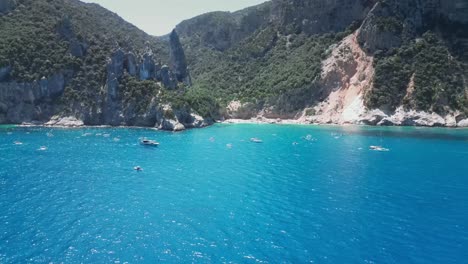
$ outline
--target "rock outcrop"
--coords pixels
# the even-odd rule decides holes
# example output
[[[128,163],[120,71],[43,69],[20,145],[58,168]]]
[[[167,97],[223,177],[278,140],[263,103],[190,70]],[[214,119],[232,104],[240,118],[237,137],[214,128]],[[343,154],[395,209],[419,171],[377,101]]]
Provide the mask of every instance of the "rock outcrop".
[[[171,68],[178,82],[182,82],[191,87],[191,81],[189,73],[187,66],[184,50],[180,42],[177,32],[174,29],[169,36],[170,50],[170,56]]]
[[[160,73],[163,86],[169,89],[175,89],[177,85],[177,82],[173,74],[170,70],[169,66],[165,65],[163,65],[161,69],[161,73]]]
[[[104,114],[103,120],[105,124],[114,125],[120,125],[122,121],[121,114],[120,115],[121,107],[119,101],[119,83],[124,73],[124,69],[125,53],[119,49],[115,51],[111,57],[107,66],[107,70],[106,93],[107,95],[105,103],[106,104]]]
[[[28,83],[8,82],[0,82],[0,123],[19,123],[36,120],[43,121],[47,120],[55,112],[55,106],[51,103],[63,93],[66,81],[64,75],[61,73],[57,73],[48,78],[44,78],[37,82]]]
[[[124,67],[127,72],[132,76],[136,76],[138,71],[138,67],[137,65],[136,58],[133,52],[130,52],[126,54],[124,63]]]
[[[154,60],[152,57],[152,52],[147,52],[149,53],[144,54],[142,63],[141,64],[139,70],[139,79],[142,80],[146,80],[155,79],[156,74],[155,70],[156,68]]]
[[[174,111],[170,105],[164,105],[161,109],[161,115],[156,126],[159,129],[171,131],[182,131],[191,128],[200,128],[205,127],[212,124],[214,120],[205,119],[198,115],[193,113],[188,109],[181,109]]]
[[[53,116],[49,121],[44,124],[45,126],[64,127],[80,127],[84,126],[84,122],[83,121],[78,119],[75,117],[71,116],[67,117]]]
[[[378,2],[370,12],[362,25],[358,35],[358,41],[364,49],[372,53],[378,50],[388,50],[395,47],[399,47],[402,43],[403,24],[395,17],[396,15],[390,6],[386,3]]]

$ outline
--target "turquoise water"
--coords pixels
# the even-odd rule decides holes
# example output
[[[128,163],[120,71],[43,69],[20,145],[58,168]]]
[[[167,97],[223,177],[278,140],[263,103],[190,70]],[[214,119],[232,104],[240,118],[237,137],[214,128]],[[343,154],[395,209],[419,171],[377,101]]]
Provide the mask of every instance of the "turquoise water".
[[[468,263],[468,130],[397,128],[332,127],[256,125],[217,125],[209,128],[176,133],[139,129],[89,129],[69,130],[34,128],[0,128],[0,263],[191,263],[231,262],[239,263]],[[150,148],[137,145],[140,137],[154,138],[161,142],[160,148]],[[391,150],[387,152],[369,151],[369,145],[380,145]],[[261,138],[265,143],[259,144],[248,142],[251,137]],[[133,171],[134,166],[142,166],[143,172]],[[301,139],[309,134],[317,141]],[[13,141],[21,141],[24,145],[14,145]],[[44,152],[37,149],[42,146],[48,147]]]

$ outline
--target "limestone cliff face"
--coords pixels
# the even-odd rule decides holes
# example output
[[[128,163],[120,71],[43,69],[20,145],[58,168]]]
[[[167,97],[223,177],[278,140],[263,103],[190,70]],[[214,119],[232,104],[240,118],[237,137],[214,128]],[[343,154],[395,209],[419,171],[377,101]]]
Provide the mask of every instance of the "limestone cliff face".
[[[334,1],[316,0],[273,0],[257,6],[244,9],[234,13],[224,12],[215,12],[199,16],[185,21],[179,24],[176,29],[183,40],[193,41],[192,45],[199,45],[215,49],[220,51],[224,51],[234,46],[247,38],[252,34],[268,26],[273,25],[279,29],[285,34],[301,32],[311,35],[332,32],[336,32],[343,31],[354,22],[359,22],[364,19],[377,0],[338,0]]]
[[[169,36],[170,40],[169,39],[170,47],[170,57],[171,67],[176,77],[178,82],[184,82],[186,85],[191,86],[191,81],[189,73],[187,66],[184,50],[180,42],[177,32],[174,29]]]
[[[308,34],[317,34],[331,32],[337,32],[342,31],[355,21],[361,21],[366,17],[367,13],[376,1],[368,0],[337,0],[333,1],[313,0],[274,0],[272,9],[271,20],[279,24],[284,27],[289,31],[302,31]]]
[[[396,11],[394,10],[386,3],[378,2],[372,9],[367,16],[359,32],[358,37],[359,42],[367,51],[374,52],[378,50],[388,50],[391,48],[398,47],[402,44],[403,24],[397,17]],[[417,23],[421,23],[420,19],[416,19]]]
[[[52,118],[54,124],[68,123],[91,125],[129,125],[154,127],[171,130],[205,126],[210,122],[193,113],[189,107],[173,108],[169,102],[161,102],[160,93],[182,94],[187,86],[197,87],[197,81],[204,81],[206,86],[234,84],[229,98],[244,93],[256,99],[251,102],[233,100],[227,110],[227,117],[248,118],[257,115],[272,118],[299,118],[305,122],[386,125],[438,125],[455,126],[467,123],[465,114],[457,109],[442,115],[398,107],[394,112],[379,108],[367,109],[364,98],[374,87],[378,58],[393,56],[398,49],[409,43],[416,43],[423,33],[429,29],[441,35],[450,35],[444,39],[453,43],[453,52],[463,51],[461,35],[468,39],[468,0],[274,0],[236,12],[213,12],[183,22],[170,34],[164,38],[152,38],[105,10],[73,0],[54,0],[62,4],[67,12],[58,14],[55,7],[45,0],[0,0],[0,15],[13,16],[18,13],[45,9],[56,18],[44,22],[42,32],[52,32],[56,46],[64,49],[48,57],[56,59],[48,65],[43,56],[34,61],[34,53],[29,53],[27,60],[12,55],[9,49],[0,49],[0,123],[45,122]],[[405,98],[409,98],[417,92],[417,74],[409,73],[408,78],[412,75]],[[275,113],[275,103],[300,105]],[[295,100],[268,100],[272,92],[279,92],[278,98],[297,96]],[[284,78],[274,78],[267,72],[256,73],[259,67],[272,70],[278,76],[284,73]],[[255,80],[248,86],[237,89],[236,85],[247,79]],[[222,59],[226,68],[217,67],[217,61]],[[464,77],[464,85],[468,88],[468,70]],[[20,50],[29,43],[20,43],[15,49]],[[263,86],[279,85],[275,91]],[[7,39],[0,47],[15,42]],[[211,69],[216,75],[204,74]],[[328,42],[315,41],[325,37]],[[255,78],[267,75],[267,80]],[[454,32],[447,32],[453,24]],[[35,43],[35,47],[49,46]],[[307,58],[294,60],[293,56]],[[401,91],[406,92],[404,82]]]
[[[368,13],[362,26],[358,38],[361,45],[368,51],[373,52],[380,50],[388,50],[395,47],[399,47],[402,43],[403,39],[411,39],[417,36],[418,34],[434,27],[440,27],[441,29],[451,23],[458,23],[460,27],[467,27],[468,21],[468,1],[464,0],[446,0],[442,1],[436,0],[420,0],[416,1],[410,0],[390,0],[376,2],[371,11]]]
[[[28,83],[19,83],[14,81],[8,82],[0,82],[0,123],[18,123],[34,121],[47,121],[54,112],[56,107],[53,104],[54,100],[60,97],[64,90],[66,79],[63,73],[58,73],[47,78],[43,78],[39,81]]]
[[[172,109],[171,105],[159,96],[166,90],[176,90],[191,83],[184,52],[175,31],[168,42],[148,35],[111,12],[95,4],[87,4],[77,0],[0,0],[0,103],[0,123],[43,123],[61,125],[117,125],[159,127],[163,129],[180,129],[193,126],[202,126],[210,123],[199,117],[195,117],[192,109]],[[33,36],[25,36],[23,32],[36,32]],[[180,89],[178,93],[183,94],[184,90]],[[166,108],[168,112],[176,114],[165,114]]]
[[[165,120],[163,117],[163,106],[158,103],[156,99],[156,95],[147,95],[152,97],[149,105],[145,111],[136,111],[136,106],[138,98],[128,103],[122,102],[121,85],[124,74],[127,74],[136,78],[141,81],[159,82],[167,89],[176,89],[178,84],[175,72],[167,66],[160,66],[152,51],[148,51],[138,60],[133,52],[125,52],[121,49],[117,49],[110,58],[107,66],[106,97],[104,104],[101,123],[114,126],[123,125],[128,125],[158,127]],[[184,61],[183,50],[179,50],[176,59],[174,59],[175,67],[179,72],[179,76],[182,82],[188,79],[188,72]],[[189,126],[187,122],[185,126]]]

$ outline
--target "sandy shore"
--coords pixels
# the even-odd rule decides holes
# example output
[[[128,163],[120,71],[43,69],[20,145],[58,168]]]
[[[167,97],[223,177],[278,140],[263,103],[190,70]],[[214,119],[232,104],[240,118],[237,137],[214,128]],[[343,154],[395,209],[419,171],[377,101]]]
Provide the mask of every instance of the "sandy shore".
[[[220,123],[227,124],[286,124],[305,125],[317,125],[319,124],[315,124],[301,120],[291,119],[277,119],[257,118],[253,118],[251,119],[227,119],[223,121],[218,122]]]

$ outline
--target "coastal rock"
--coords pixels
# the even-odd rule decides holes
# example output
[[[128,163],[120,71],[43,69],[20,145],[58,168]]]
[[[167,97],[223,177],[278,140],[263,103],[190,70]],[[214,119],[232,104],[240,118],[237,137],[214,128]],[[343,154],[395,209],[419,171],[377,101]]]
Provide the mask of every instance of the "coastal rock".
[[[242,103],[239,101],[231,101],[228,105],[226,109],[226,117],[232,119],[249,119],[256,116],[259,112],[255,104],[251,103]]]
[[[169,119],[164,119],[161,123],[159,127],[159,129],[163,130],[172,131],[182,131],[186,129],[184,125],[175,120]]]
[[[468,127],[468,119],[464,119],[460,121],[457,123],[458,128],[459,127]]]
[[[29,122],[35,120],[48,120],[52,116],[55,109],[51,102],[63,94],[66,82],[65,77],[62,73],[58,73],[47,78],[43,78],[39,81],[35,81],[30,83],[6,82],[0,82],[0,103],[1,107],[0,112],[0,123],[6,123],[20,124],[23,122]]]
[[[447,124],[445,118],[435,113],[429,113],[421,111],[410,110],[406,111],[403,107],[399,107],[393,115],[383,118],[377,125],[383,125],[412,126],[424,126],[431,127],[446,126]]]
[[[445,126],[448,127],[456,127],[457,125],[457,121],[455,115],[450,115],[450,114],[445,117]]]
[[[68,127],[80,127],[84,125],[84,123],[83,121],[71,116],[69,117],[67,117],[53,116],[50,121],[44,124],[44,125],[49,126]]]

